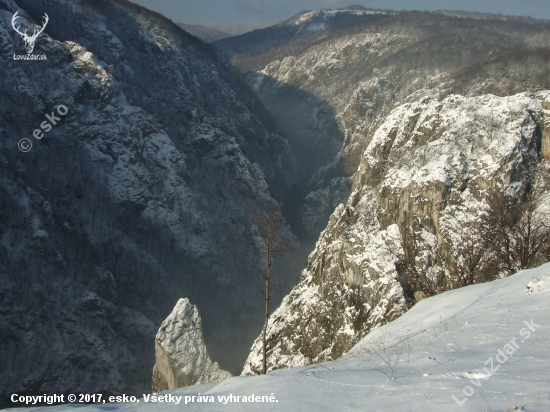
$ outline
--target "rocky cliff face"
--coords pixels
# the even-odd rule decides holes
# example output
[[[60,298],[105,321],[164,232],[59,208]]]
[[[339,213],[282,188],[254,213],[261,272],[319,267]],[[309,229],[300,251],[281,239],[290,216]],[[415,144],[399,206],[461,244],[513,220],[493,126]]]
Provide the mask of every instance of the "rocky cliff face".
[[[361,163],[353,177],[352,193],[346,203],[337,207],[320,237],[298,284],[273,314],[268,332],[269,368],[274,369],[336,359],[348,350],[371,329],[397,317],[407,309],[396,266],[400,251],[400,227],[415,219],[421,223],[425,248],[435,254],[437,250],[458,251],[463,243],[474,234],[470,231],[487,211],[493,191],[512,195],[520,191],[528,170],[538,163],[544,143],[549,112],[545,109],[550,98],[550,91],[534,95],[526,93],[508,97],[489,95],[468,98],[456,94],[442,99],[429,94],[419,97],[417,101],[396,107],[377,129],[361,154]],[[247,360],[243,374],[250,374],[261,362],[261,342],[257,339]]]
[[[215,382],[230,378],[231,374],[219,368],[218,364],[211,361],[209,357],[203,340],[201,320],[198,310],[188,299],[179,299],[171,314],[163,322],[156,336],[155,343],[155,364],[153,372],[152,387],[153,392],[158,392],[170,389],[204,383]]]
[[[245,83],[240,80],[227,61],[217,57],[214,49],[172,24],[169,20],[125,1],[23,1],[0,0],[0,133],[0,233],[0,393],[2,398],[12,393],[139,393],[150,388],[150,374],[154,361],[154,339],[156,331],[178,297],[187,296],[202,310],[204,336],[211,356],[226,368],[238,369],[255,332],[261,328],[261,301],[253,274],[258,255],[247,240],[252,234],[248,209],[271,210],[298,172],[288,145]],[[10,26],[13,14],[19,10],[21,24],[30,28],[47,12],[50,20],[34,51],[48,56],[45,61],[14,61],[12,55],[24,53],[23,42]],[[35,140],[31,133],[61,104],[69,111],[41,140]],[[17,149],[18,141],[24,137],[31,139],[34,147],[26,154]]]
[[[541,147],[542,145],[541,153],[542,157],[546,160],[550,160],[550,104],[546,99],[541,99],[541,103],[543,107],[546,111],[545,112],[546,116],[544,118],[544,122],[542,126],[542,142]]]
[[[506,96],[526,91],[550,89],[550,74],[547,63],[550,56],[550,26],[549,22],[526,19],[503,19],[495,16],[448,15],[437,13],[406,12],[383,14],[376,19],[339,26],[331,24],[329,18],[322,29],[317,23],[322,13],[318,12],[296,16],[291,22],[318,28],[309,32],[308,41],[296,34],[275,46],[264,42],[263,31],[256,32],[256,41],[244,37],[240,48],[232,48],[229,39],[215,44],[231,53],[234,63],[248,75],[248,81],[287,136],[307,174],[302,221],[308,236],[316,239],[337,204],[346,201],[350,193],[350,183],[347,179],[355,173],[364,150],[380,124],[395,106],[418,99],[416,94],[428,91],[442,98],[452,94],[479,96],[487,93]]]
[[[404,292],[396,279],[395,256],[400,230],[411,219],[420,220],[427,250],[448,252],[467,235],[453,232],[493,200],[487,197],[487,189],[512,192],[524,182],[525,171],[539,158],[547,155],[542,103],[529,95],[510,97],[522,92],[533,93],[550,89],[550,25],[547,21],[458,13],[397,12],[379,15],[376,19],[339,26],[325,18],[324,25],[317,24],[323,13],[300,14],[287,22],[313,28],[285,38],[280,25],[242,37],[241,48],[231,39],[215,43],[230,53],[234,61],[287,136],[308,178],[301,188],[304,200],[300,218],[305,238],[314,239],[322,232],[299,284],[274,314],[274,323],[270,331],[272,369],[337,358],[372,327],[399,315],[405,308]],[[258,363],[259,346],[256,340],[243,373],[250,373]],[[497,137],[503,127],[511,137],[502,148]],[[275,34],[279,33],[278,41],[267,42],[262,34]]]

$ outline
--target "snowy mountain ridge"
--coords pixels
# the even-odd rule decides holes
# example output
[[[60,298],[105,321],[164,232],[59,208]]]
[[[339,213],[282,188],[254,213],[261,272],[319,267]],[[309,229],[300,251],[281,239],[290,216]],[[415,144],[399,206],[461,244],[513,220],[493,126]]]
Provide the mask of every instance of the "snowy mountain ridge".
[[[301,26],[294,36],[298,36],[304,32],[313,32],[323,30],[330,28],[334,20],[339,19],[337,18],[372,16],[384,16],[394,14],[388,12],[367,10],[356,8],[344,8],[346,9],[326,10],[320,10],[307,12],[295,18],[294,18],[287,22],[296,26]]]
[[[301,164],[307,165],[308,182],[301,219],[306,233],[316,240],[339,203],[345,203],[350,193],[350,177],[357,171],[362,153],[378,127],[396,106],[415,101],[423,95],[431,94],[442,99],[454,93],[470,97],[488,94],[507,96],[527,91],[531,92],[550,89],[550,74],[546,65],[550,51],[550,27],[549,22],[517,19],[480,21],[476,18],[457,18],[437,13],[402,12],[357,25],[346,25],[339,31],[319,30],[311,42],[291,40],[270,49],[270,44],[262,44],[262,36],[250,36],[250,46],[237,48],[223,42],[218,45],[233,54],[233,61],[247,76],[247,80],[285,133]],[[316,157],[311,156],[310,147],[316,147]]]
[[[139,403],[111,404],[108,409],[115,411],[172,411],[178,396],[188,411],[255,411],[259,410],[294,411],[314,410],[319,411],[424,411],[429,412],[475,410],[516,410],[545,411],[550,409],[547,389],[550,384],[549,327],[546,321],[550,316],[550,262],[538,268],[523,271],[507,278],[454,290],[424,300],[398,319],[373,330],[339,361],[269,372],[266,376],[235,377],[220,383],[183,388],[159,394],[169,403],[146,403],[144,397]],[[269,403],[242,402],[252,395],[275,399]],[[39,411],[67,411],[75,408],[71,405],[35,409]],[[104,405],[82,405],[77,408],[83,412],[102,410]],[[212,401],[196,402],[199,395]]]

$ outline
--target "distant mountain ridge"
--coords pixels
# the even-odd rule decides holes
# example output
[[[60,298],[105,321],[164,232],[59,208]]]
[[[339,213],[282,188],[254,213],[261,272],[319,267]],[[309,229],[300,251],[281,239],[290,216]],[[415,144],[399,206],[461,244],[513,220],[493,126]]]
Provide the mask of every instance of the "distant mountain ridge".
[[[392,12],[387,12],[367,9],[360,6],[353,6],[348,8],[333,10],[305,11],[278,24],[262,29],[258,29],[244,34],[223,39],[213,43],[218,47],[233,56],[251,56],[260,55],[270,50],[299,39],[304,42],[315,41],[316,33],[325,30],[331,30],[355,25],[373,21],[389,16]]]
[[[310,205],[305,205],[304,214],[308,220],[316,221],[314,232],[320,232],[327,219],[349,188],[344,180],[355,172],[361,151],[381,120],[397,105],[413,98],[416,92],[430,89],[443,96],[453,93],[472,95],[491,93],[503,96],[530,90],[544,90],[550,87],[550,70],[547,63],[550,57],[550,22],[521,18],[505,20],[453,17],[433,12],[398,12],[373,20],[334,29],[326,28],[305,36],[282,41],[276,46],[266,43],[264,37],[268,32],[249,33],[249,48],[242,42],[242,51],[236,53],[230,44],[226,50],[237,67],[247,75],[248,82],[285,132],[303,167],[309,167],[310,188],[320,184],[318,196],[312,192]],[[288,20],[286,24],[298,21],[304,13]],[[316,147],[315,156],[310,155],[310,147]],[[270,30],[277,31],[279,26],[272,26]],[[319,207],[328,208],[320,214]],[[223,41],[214,45],[224,47]]]
[[[177,23],[177,25],[186,31],[200,38],[206,42],[210,43],[226,38],[230,37],[231,35],[218,30],[212,29],[201,25],[184,23]]]

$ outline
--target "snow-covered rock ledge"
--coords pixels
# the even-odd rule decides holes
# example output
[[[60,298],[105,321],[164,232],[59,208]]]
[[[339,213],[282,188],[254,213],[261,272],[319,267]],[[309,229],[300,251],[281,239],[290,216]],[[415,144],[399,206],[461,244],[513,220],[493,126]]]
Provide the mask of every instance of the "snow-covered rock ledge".
[[[536,269],[526,270],[507,278],[454,290],[423,300],[400,318],[372,331],[342,359],[333,362],[272,372],[265,376],[235,377],[218,384],[202,385],[168,391],[163,394],[182,396],[179,406],[192,411],[262,411],[267,409],[277,411],[420,411],[508,411],[516,407],[531,411],[550,411],[548,392],[550,385],[549,327],[550,311],[550,262]],[[142,398],[138,404],[109,404],[111,411],[167,411],[175,409],[174,403],[145,403]],[[242,396],[252,396],[274,396],[278,402],[264,403],[242,403]],[[394,377],[391,381],[386,374],[392,372],[383,360],[387,355],[394,362],[398,353],[402,354],[394,369]],[[84,412],[105,409],[104,405],[79,406],[77,411]],[[214,401],[197,403],[198,393]],[[44,410],[70,410],[75,406],[61,406]],[[240,399],[239,403],[227,401],[230,394]],[[196,400],[184,406],[185,396]]]

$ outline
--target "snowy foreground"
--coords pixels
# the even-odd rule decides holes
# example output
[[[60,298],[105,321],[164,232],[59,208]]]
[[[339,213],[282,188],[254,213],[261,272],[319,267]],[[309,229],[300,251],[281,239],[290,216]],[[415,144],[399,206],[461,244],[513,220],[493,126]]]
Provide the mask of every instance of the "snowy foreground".
[[[146,411],[150,410],[243,411],[253,410],[308,411],[459,411],[550,411],[550,327],[550,262],[536,269],[523,271],[509,278],[451,291],[422,301],[397,320],[374,330],[339,361],[273,372],[265,376],[235,377],[220,383],[196,386],[168,391],[158,395],[170,394],[181,403],[146,403],[143,398],[137,403],[125,403],[90,406],[68,406],[40,408],[49,411],[54,409],[86,411],[95,410]],[[391,381],[392,370],[383,360],[393,364],[400,355]],[[198,393],[204,396],[212,402],[198,402]],[[258,403],[262,395],[266,401],[273,393],[272,402]]]

